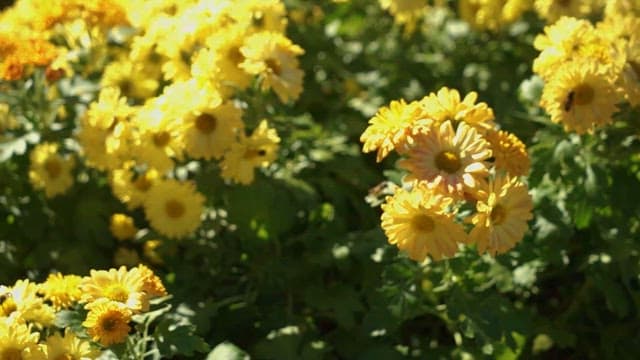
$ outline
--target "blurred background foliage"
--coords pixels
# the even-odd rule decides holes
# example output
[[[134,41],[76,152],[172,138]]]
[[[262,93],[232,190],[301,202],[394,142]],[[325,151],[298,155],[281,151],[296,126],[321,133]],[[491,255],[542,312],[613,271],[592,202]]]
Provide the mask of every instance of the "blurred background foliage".
[[[638,112],[630,109],[613,125],[592,135],[571,135],[550,122],[538,105],[542,83],[532,75],[533,40],[545,24],[532,13],[498,32],[476,32],[456,16],[452,2],[448,10],[435,10],[408,36],[375,1],[357,0],[341,3],[288,0],[290,38],[305,49],[301,67],[305,72],[304,93],[294,106],[284,110],[248,115],[252,118],[287,113],[273,118],[283,142],[278,162],[249,187],[227,185],[204,169],[197,174],[199,188],[214,206],[194,240],[163,241],[158,251],[164,262],[156,266],[181,315],[197,326],[198,333],[212,348],[210,359],[241,358],[246,354],[258,359],[546,358],[573,358],[628,359],[640,356],[639,216],[640,210],[638,139]],[[376,165],[374,156],[361,154],[359,137],[375,110],[395,99],[417,99],[444,86],[458,89],[463,94],[474,91],[495,110],[496,122],[528,144],[533,167],[528,181],[536,205],[530,232],[515,249],[494,259],[466,249],[450,260],[417,265],[388,245],[379,225],[380,211],[364,201],[371,188],[393,176],[394,157]],[[38,139],[25,138],[2,147],[1,158],[16,154],[0,164],[0,283],[11,284],[18,278],[44,279],[52,268],[65,273],[87,273],[90,268],[112,267],[118,242],[109,232],[109,215],[126,210],[112,195],[103,174],[88,174],[64,196],[49,200],[32,191],[26,175],[29,167],[25,149]],[[23,90],[28,101],[40,99],[36,86]],[[136,223],[144,223],[144,214],[133,212]],[[45,100],[40,109],[58,108]],[[127,245],[143,255],[139,243]]]

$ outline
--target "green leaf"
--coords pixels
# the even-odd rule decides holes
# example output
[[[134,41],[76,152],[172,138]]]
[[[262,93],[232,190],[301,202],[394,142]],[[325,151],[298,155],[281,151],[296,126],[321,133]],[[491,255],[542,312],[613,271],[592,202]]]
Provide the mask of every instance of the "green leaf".
[[[208,344],[200,337],[194,334],[196,328],[191,325],[176,325],[171,319],[164,319],[157,327],[154,333],[154,337],[157,343],[158,348],[164,356],[183,355],[192,356],[196,353],[208,352],[209,348]]]

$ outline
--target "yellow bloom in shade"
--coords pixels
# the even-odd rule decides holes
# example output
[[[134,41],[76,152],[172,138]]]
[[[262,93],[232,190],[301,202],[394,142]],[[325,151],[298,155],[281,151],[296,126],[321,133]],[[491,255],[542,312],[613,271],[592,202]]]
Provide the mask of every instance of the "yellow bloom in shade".
[[[296,56],[302,55],[304,50],[280,33],[270,32],[261,32],[248,37],[240,50],[245,59],[239,66],[248,73],[255,75],[260,75],[261,81],[261,88],[264,90],[273,89],[280,100],[285,103],[297,99],[303,90],[302,86],[303,72],[299,67],[299,62]]]
[[[633,36],[624,46],[623,50],[625,53],[626,61],[618,80],[617,84],[618,84],[624,94],[626,100],[634,107],[640,105],[640,36]]]
[[[407,158],[402,160],[398,163],[399,167],[408,171],[407,181],[425,182],[430,188],[438,188],[445,193],[457,198],[462,198],[466,190],[475,189],[477,181],[488,175],[486,160],[492,155],[489,143],[481,137],[475,129],[462,121],[455,132],[450,121],[444,121],[439,128],[429,132],[416,135],[415,142],[406,152]]]
[[[164,235],[171,238],[183,238],[193,233],[199,226],[201,222],[201,216],[203,212],[205,199],[203,195],[197,192],[194,184],[190,182],[182,182],[175,180],[165,180],[157,183],[150,189],[148,194],[144,203],[145,214],[151,225],[155,230]]]
[[[381,7],[389,12],[394,18],[394,22],[400,25],[405,25],[405,34],[412,34],[415,30],[416,24],[425,14],[429,6],[428,2],[425,0],[379,0]]]
[[[39,288],[39,292],[43,294],[45,299],[51,302],[55,310],[68,309],[81,299],[82,293],[79,286],[82,281],[82,277],[75,275],[63,275],[60,273],[51,273],[46,280]]]
[[[110,223],[110,230],[113,236],[120,240],[125,240],[134,238],[138,230],[134,224],[133,218],[124,214],[116,213],[111,216]]]
[[[612,82],[611,76],[596,64],[590,62],[582,63],[569,64],[560,70],[544,87],[540,104],[550,115],[553,122],[563,124],[566,131],[574,131],[579,134],[593,131],[595,127],[611,123],[613,114],[617,111],[616,103],[620,100]]]
[[[158,250],[162,245],[161,241],[157,239],[151,239],[153,240],[148,240],[144,243],[143,248],[143,254],[146,260],[155,265],[160,265],[164,262],[160,253]]]
[[[44,360],[48,358],[39,347],[38,342],[40,334],[37,332],[31,332],[31,326],[21,323],[0,321],[0,359],[7,360]]]
[[[396,245],[399,249],[405,251],[412,260],[422,261],[429,255],[436,260],[453,256],[458,248],[458,244],[467,242],[467,235],[461,225],[454,222],[453,214],[447,211],[453,199],[437,193],[423,185],[418,185],[410,191],[403,189],[398,189],[394,195],[387,197],[386,202],[382,207],[381,224],[390,244]]]
[[[162,282],[158,276],[154,274],[154,273],[150,268],[140,263],[137,267],[139,270],[143,279],[143,289],[149,296],[154,297],[166,296],[167,292]]]
[[[82,340],[75,336],[71,330],[67,328],[63,337],[58,332],[48,337],[46,341],[46,346],[48,359],[59,360],[83,360],[94,359],[98,357],[100,353],[97,349],[92,346],[90,342]]]
[[[160,174],[154,169],[150,169],[136,173],[133,162],[128,162],[121,168],[112,171],[110,175],[110,182],[112,190],[115,196],[131,210],[132,210],[142,205],[149,191],[153,184],[160,180]]]
[[[221,164],[221,176],[225,179],[244,184],[250,184],[254,179],[254,169],[257,167],[266,167],[276,158],[280,140],[275,129],[269,128],[266,120],[262,120],[258,127],[254,131],[250,137],[241,137],[240,141],[232,145],[230,149],[226,154]]]
[[[456,90],[443,87],[436,93],[431,93],[420,100],[420,104],[423,116],[435,121],[434,127],[436,128],[446,121],[450,121],[456,128],[459,122],[464,122],[473,127],[482,133],[487,130],[495,127],[493,110],[484,102],[476,103],[478,95],[476,92],[470,92],[461,100],[460,93]]]
[[[533,217],[531,213],[533,205],[531,197],[528,193],[526,185],[509,176],[498,176],[495,180],[491,181],[476,194],[477,198],[476,208],[477,213],[472,216],[470,220],[475,226],[470,234],[470,241],[477,244],[479,253],[487,252],[493,255],[504,253],[513,247],[517,242],[521,240],[528,228],[527,221]]]
[[[552,23],[564,16],[581,18],[579,17],[585,17],[595,10],[595,0],[534,0],[534,8],[540,17],[544,18],[548,23]]]
[[[44,189],[46,196],[50,198],[65,193],[73,184],[72,170],[75,164],[74,158],[68,157],[64,157],[58,153],[58,145],[53,143],[44,143],[35,147],[30,154],[30,162],[29,179],[34,188],[39,189]]]
[[[407,103],[402,99],[398,101],[392,101],[389,106],[380,108],[374,117],[369,120],[369,125],[360,137],[360,141],[364,143],[363,148],[364,153],[372,152],[377,150],[376,160],[380,163],[393,149],[397,150],[407,142],[410,144],[414,141],[411,139],[412,128],[415,122],[421,118],[421,110],[418,102]]]
[[[501,169],[513,176],[524,176],[528,174],[530,167],[530,160],[526,148],[523,142],[513,134],[505,131],[490,130],[486,134],[486,138],[491,146],[493,156],[495,160],[494,164],[497,169]]]
[[[134,266],[140,263],[140,258],[136,250],[122,246],[117,248],[114,254],[113,261],[116,266]]]
[[[243,131],[244,125],[242,121],[242,111],[231,102],[226,102],[218,106],[194,110],[186,115],[184,119],[185,124],[184,139],[187,153],[194,158],[202,158],[208,160],[212,158],[218,159],[222,157],[225,151],[229,149],[234,142],[240,132]]]
[[[104,298],[101,298],[85,306],[89,310],[86,320],[81,324],[87,329],[87,333],[91,336],[93,340],[105,346],[124,342],[128,334],[131,329],[129,323],[131,319],[132,313],[129,308],[119,302],[115,302]]]
[[[143,284],[143,280],[139,271],[135,268],[128,271],[124,265],[117,269],[103,270],[90,270],[90,276],[84,278],[80,286],[82,293],[82,297],[81,302],[86,303],[94,302],[102,298],[121,304],[134,313],[148,310],[148,299],[142,288]]]
[[[463,0],[459,2],[460,17],[475,28],[482,30],[486,29],[494,31],[498,30],[509,24],[518,20],[524,11],[528,10],[531,4],[528,0]]]

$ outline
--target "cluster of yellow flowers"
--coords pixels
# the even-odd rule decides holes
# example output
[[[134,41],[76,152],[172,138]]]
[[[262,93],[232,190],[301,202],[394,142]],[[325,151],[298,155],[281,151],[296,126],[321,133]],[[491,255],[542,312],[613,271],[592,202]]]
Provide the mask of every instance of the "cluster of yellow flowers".
[[[640,5],[637,0],[533,0],[462,0],[457,2],[459,16],[474,28],[480,30],[496,31],[520,19],[524,13],[530,10],[534,10],[540,18],[545,19],[549,24],[564,16],[577,17],[586,17],[598,12],[606,7],[606,11],[628,12]],[[411,33],[415,30],[417,22],[434,8],[441,8],[445,7],[445,1],[435,0],[433,7],[428,0],[379,0],[380,6],[394,16],[394,21],[398,24],[404,26],[407,33]]]
[[[461,100],[459,92],[445,87],[415,102],[392,101],[389,107],[384,107],[369,121],[369,125],[361,137],[364,152],[377,151],[377,160],[381,162],[393,149],[403,157],[397,165],[408,173],[403,180],[404,186],[395,190],[382,206],[382,227],[390,243],[407,252],[410,258],[421,262],[428,255],[437,260],[455,255],[460,244],[476,244],[480,253],[499,254],[511,249],[524,235],[528,227],[526,222],[531,219],[532,201],[525,184],[517,178],[528,174],[530,163],[525,145],[513,134],[497,129],[492,109],[485,103],[476,103],[477,93],[471,92]],[[464,204],[471,204],[477,211],[464,220],[474,225],[468,235],[463,225],[456,221]]]
[[[631,106],[640,105],[640,17],[634,12],[625,11],[621,13],[613,7],[608,7],[603,20],[594,25],[587,20],[564,16],[552,25],[545,27],[544,33],[537,36],[534,45],[541,52],[532,65],[534,72],[541,76],[545,83],[541,100],[541,105],[550,115],[552,121],[563,125],[566,131],[574,131],[579,134],[591,132],[596,128],[611,123],[613,115],[618,111],[618,105],[627,101]],[[640,2],[636,9],[640,11]]]
[[[80,147],[61,146],[66,142],[43,142],[31,150],[29,178],[35,188],[44,190],[47,198],[63,194],[74,184],[74,168],[78,163],[107,173],[114,195],[131,210],[142,206],[152,227],[166,237],[179,238],[192,234],[199,227],[206,199],[189,180],[176,180],[175,169],[195,161],[217,161],[221,175],[226,181],[245,185],[254,182],[255,168],[266,167],[276,159],[280,140],[276,131],[266,120],[250,119],[246,125],[243,117],[248,104],[240,100],[240,93],[254,85],[262,91],[272,90],[283,104],[296,100],[302,92],[303,73],[297,58],[305,52],[284,35],[287,22],[286,11],[282,0],[147,0],[130,1],[120,0],[56,0],[43,7],[38,0],[20,0],[0,17],[0,59],[13,69],[13,53],[22,60],[39,65],[56,64],[55,71],[46,73],[49,81],[57,80],[62,76],[99,74],[101,88],[97,100],[91,103],[77,124],[61,124],[74,127],[73,135]],[[45,42],[31,55],[47,59],[35,62],[21,55],[29,42],[15,40],[13,34],[22,31]],[[28,72],[16,70],[8,79],[17,79]],[[88,65],[81,62],[83,51],[91,54]],[[39,53],[56,53],[60,61]],[[245,125],[253,127],[249,135]],[[73,160],[77,151],[80,161]]]
[[[90,276],[82,277],[75,275],[50,274],[44,283],[35,283],[28,280],[19,280],[12,286],[0,286],[0,359],[42,360],[47,359],[95,359],[100,353],[100,345],[105,347],[125,341],[131,329],[130,324],[133,315],[143,313],[149,310],[149,299],[168,295],[160,279],[147,266],[139,265],[128,270],[124,267],[107,271],[101,270],[91,270]],[[84,330],[80,333],[75,333],[69,328],[60,328],[54,325],[54,321],[58,312],[75,308],[80,304],[89,312],[82,324]]]

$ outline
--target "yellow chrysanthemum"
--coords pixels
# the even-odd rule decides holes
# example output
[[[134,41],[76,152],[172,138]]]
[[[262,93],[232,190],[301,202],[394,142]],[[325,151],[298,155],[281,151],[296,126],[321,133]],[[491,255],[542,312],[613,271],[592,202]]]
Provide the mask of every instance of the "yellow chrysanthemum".
[[[125,58],[120,60],[111,62],[105,67],[100,84],[105,87],[118,87],[124,96],[140,99],[144,99],[154,96],[160,84],[159,80],[161,75],[159,66],[145,66],[147,63],[135,63]]]
[[[134,224],[133,218],[124,214],[116,213],[111,216],[110,223],[110,230],[113,236],[120,240],[125,240],[134,238],[138,230]]]
[[[240,65],[245,59],[240,49],[247,34],[247,29],[239,25],[235,25],[220,33],[217,33],[207,39],[207,46],[215,56],[213,58],[214,65],[219,70],[216,74],[222,88],[229,88],[232,90],[242,90],[247,88],[251,82],[251,75],[244,71]],[[197,56],[192,67],[192,75],[196,78],[207,77],[211,76],[203,71],[198,71],[198,65],[203,59]],[[208,66],[201,66],[203,70]]]
[[[187,153],[194,158],[203,158],[208,160],[212,158],[218,159],[222,157],[235,141],[238,135],[243,130],[244,124],[242,120],[242,111],[231,102],[226,102],[216,107],[211,107],[200,109],[196,109],[185,116],[184,120],[185,126],[184,137]]]
[[[145,214],[151,225],[155,230],[164,235],[171,238],[180,238],[185,237],[191,234],[199,227],[205,199],[204,196],[197,192],[193,183],[187,182],[180,182],[176,180],[165,180],[157,183],[150,189],[144,203]]]
[[[605,17],[609,17],[619,15],[627,15],[632,14],[636,16],[640,16],[640,0],[607,0],[605,7]]]
[[[376,161],[381,162],[393,149],[397,150],[406,143],[411,144],[413,141],[411,137],[413,124],[421,118],[422,112],[418,102],[407,103],[402,99],[398,101],[392,101],[389,106],[380,108],[374,117],[369,120],[369,125],[360,137],[360,141],[364,143],[362,151],[366,153],[378,150],[377,151]]]
[[[31,326],[24,324],[13,322],[8,322],[0,321],[0,359],[7,360],[43,360],[47,359],[46,355],[41,350],[38,345],[38,342],[40,334],[37,332],[31,332]]]
[[[105,346],[124,342],[128,334],[131,329],[129,323],[131,319],[132,313],[129,308],[119,302],[115,302],[102,298],[87,305],[89,310],[86,320],[81,324],[87,329],[87,333],[91,336],[93,340]]]
[[[30,154],[30,161],[29,180],[35,189],[44,189],[46,197],[53,197],[64,193],[74,184],[72,173],[75,163],[74,159],[70,157],[64,157],[58,154],[58,145],[53,143],[44,143],[35,147]]]
[[[113,86],[109,86],[104,88],[100,91],[98,100],[91,103],[86,114],[87,119],[86,122],[90,125],[105,130],[113,127],[117,121],[125,119],[133,113],[134,109],[127,105],[127,100],[125,97],[121,97],[121,92],[119,88]]]
[[[500,176],[493,181],[490,181],[486,187],[477,193],[478,200],[476,204],[477,213],[473,215],[470,221],[475,225],[470,234],[470,240],[476,244],[480,253],[488,252],[493,255],[504,253],[513,247],[517,242],[521,240],[528,227],[526,222],[532,218],[532,200],[525,185],[514,178],[507,176]]]
[[[248,37],[240,50],[245,59],[240,65],[247,73],[260,76],[261,80],[261,88],[264,90],[273,89],[280,100],[285,103],[298,98],[302,91],[303,72],[299,67],[299,63],[297,56],[302,55],[304,50],[280,33],[272,32],[261,32]]]
[[[162,282],[158,276],[154,274],[152,270],[143,264],[139,264],[137,267],[139,270],[143,279],[143,289],[149,296],[153,297],[157,297],[166,296],[167,292]]]
[[[454,89],[443,87],[436,93],[431,93],[420,100],[422,116],[434,120],[433,126],[437,128],[444,122],[448,120],[455,126],[461,122],[465,122],[482,133],[487,130],[495,127],[493,110],[484,102],[476,103],[478,95],[476,92],[469,92],[462,100],[458,91]]]
[[[460,17],[476,28],[482,30],[486,29],[494,31],[498,30],[511,23],[515,22],[531,5],[529,1],[523,0],[463,0],[459,2]]]
[[[139,271],[135,268],[128,270],[122,265],[119,269],[101,270],[90,270],[90,276],[84,278],[80,286],[82,293],[82,303],[90,303],[102,298],[121,304],[134,313],[148,310],[148,299],[142,288],[143,284],[143,279]]]
[[[457,198],[462,198],[465,191],[474,189],[478,180],[484,178],[488,173],[486,161],[491,155],[490,145],[475,129],[464,122],[460,123],[455,131],[450,121],[445,121],[440,127],[426,133],[416,134],[414,143],[406,152],[407,158],[399,161],[399,167],[408,171],[407,181],[425,182],[432,188],[439,188],[446,193]]]
[[[623,50],[625,54],[626,61],[618,78],[617,84],[621,89],[626,100],[634,107],[640,105],[640,36],[633,36],[624,46]]]
[[[93,167],[99,170],[108,170],[120,167],[130,151],[130,144],[132,131],[129,120],[125,119],[117,119],[110,128],[105,129],[89,124],[87,117],[83,117],[80,121],[80,129],[77,134],[77,138],[81,147],[83,158],[87,166]]]
[[[567,65],[545,85],[541,99],[541,105],[550,115],[553,122],[562,123],[566,131],[574,131],[579,134],[593,131],[595,127],[601,126],[611,122],[613,113],[617,110],[616,104],[619,98],[612,83],[611,75],[603,70],[593,63],[579,63]]]
[[[4,287],[0,286],[0,294],[4,299],[1,308],[0,318],[5,317],[21,322],[31,323],[39,328],[43,328],[52,325],[55,318],[55,313],[53,308],[44,302],[44,299],[38,295],[39,286],[27,280],[19,280],[11,287]]]
[[[525,146],[519,138],[511,133],[504,131],[491,130],[486,133],[486,138],[491,146],[493,156],[495,160],[494,164],[497,169],[501,169],[513,176],[524,176],[528,174],[530,167],[530,160]]]
[[[229,8],[228,15],[236,23],[244,27],[249,28],[254,32],[267,31],[282,33],[285,29],[287,23],[285,7],[281,0],[240,0],[234,2],[232,7]]]
[[[415,30],[416,24],[426,13],[429,7],[427,0],[379,0],[381,7],[389,12],[394,18],[394,22],[405,27],[405,34],[412,34]]]
[[[596,1],[590,0],[534,0],[534,8],[538,15],[547,21],[547,23],[552,23],[564,16],[575,17],[579,18],[588,16],[590,14],[596,9]]]
[[[3,133],[7,130],[11,130],[15,129],[19,127],[19,123],[15,117],[11,114],[10,109],[8,104],[0,102],[0,139],[2,139]]]
[[[66,309],[72,306],[81,299],[82,293],[79,286],[82,281],[82,277],[75,275],[63,275],[60,273],[53,273],[48,276],[46,281],[40,285],[39,292],[43,294],[45,299],[51,302],[51,303],[56,310]]]
[[[401,250],[406,251],[410,258],[417,261],[422,261],[429,255],[436,260],[453,256],[458,248],[458,244],[467,242],[467,235],[461,225],[454,222],[453,215],[446,209],[452,204],[452,199],[434,192],[423,185],[418,185],[410,191],[398,189],[394,195],[387,197],[386,202],[382,207],[381,224],[390,244],[396,245]]]
[[[112,190],[115,196],[131,210],[135,209],[143,204],[148,192],[155,183],[160,180],[160,174],[154,169],[150,169],[137,173],[132,162],[128,162],[121,168],[111,171],[110,182]]]
[[[82,340],[75,336],[73,332],[67,328],[63,337],[58,332],[48,337],[46,341],[47,357],[53,360],[83,360],[94,359],[98,357],[100,353],[97,349],[92,346],[90,342]]]
[[[569,62],[590,60],[603,66],[613,68],[609,71],[616,72],[622,64],[617,58],[615,48],[609,39],[595,29],[588,20],[563,17],[552,25],[546,26],[543,34],[538,35],[534,42],[535,48],[541,51],[533,63],[533,71],[546,80],[554,76],[562,66]]]
[[[266,120],[263,120],[255,130],[250,137],[241,136],[240,141],[232,145],[221,163],[221,176],[225,179],[243,184],[250,184],[254,179],[254,169],[257,167],[266,167],[276,159],[280,140],[275,129],[269,128]]]

